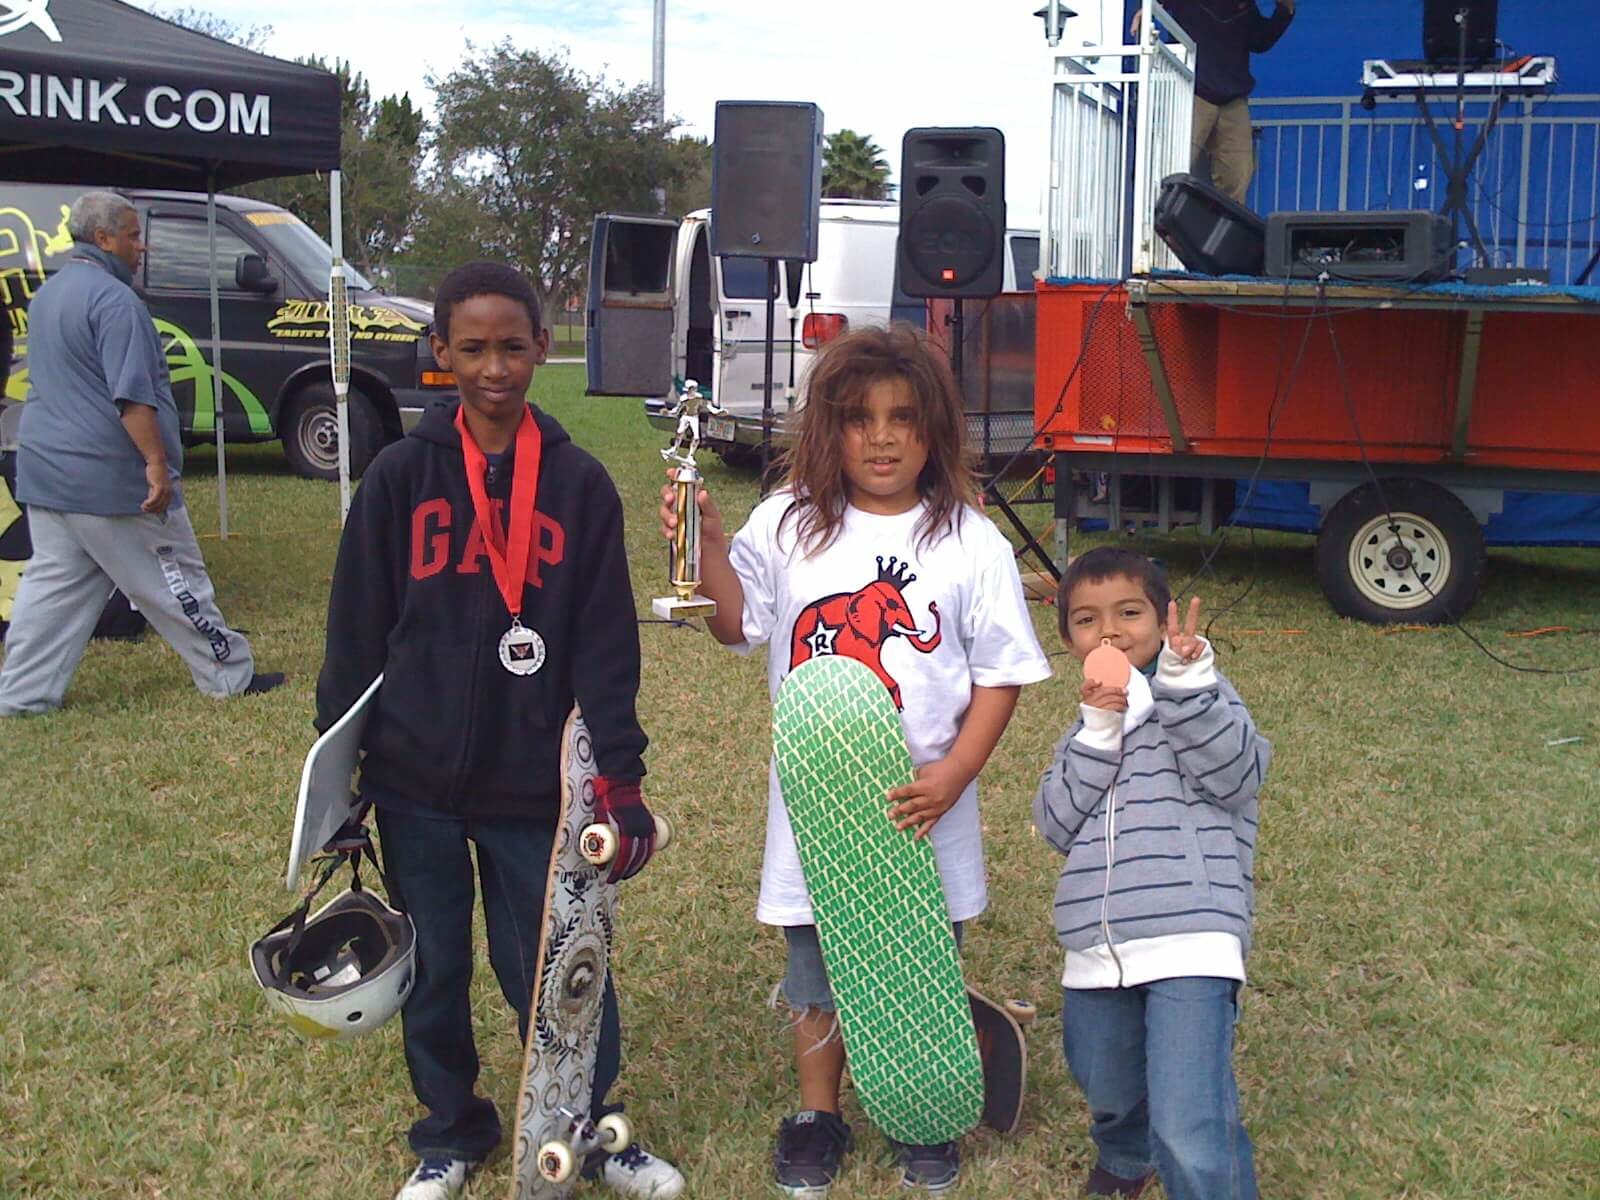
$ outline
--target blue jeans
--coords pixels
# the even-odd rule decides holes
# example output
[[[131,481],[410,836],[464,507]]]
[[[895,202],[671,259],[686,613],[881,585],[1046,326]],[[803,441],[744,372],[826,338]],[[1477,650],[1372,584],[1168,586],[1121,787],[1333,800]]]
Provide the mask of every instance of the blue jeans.
[[[416,929],[416,981],[402,1009],[405,1054],[415,1094],[428,1113],[411,1127],[408,1143],[417,1155],[483,1160],[501,1141],[501,1124],[493,1101],[474,1093],[480,1065],[473,1036],[469,989],[473,964],[472,922],[475,889],[468,841],[476,844],[490,961],[504,996],[517,1014],[519,1033],[526,1040],[554,830],[550,820],[456,818],[386,807],[370,787],[363,798],[375,801],[384,868],[394,905],[409,914]],[[614,1109],[603,1102],[620,1069],[620,1026],[615,990],[607,977],[591,1109],[596,1117]]]
[[[795,1012],[810,1008],[823,1012],[836,1012],[836,1005],[823,961],[817,926],[812,924],[783,927],[787,948],[787,964],[781,990],[787,1004]],[[958,950],[962,943],[964,922],[953,922],[952,928]]]
[[[1100,1166],[1115,1175],[1132,1179],[1156,1168],[1170,1200],[1256,1200],[1252,1145],[1241,1121],[1232,1064],[1233,1035],[1237,1017],[1237,981],[1186,976],[1123,989],[1064,989],[1063,1040],[1067,1063],[1088,1101]]]

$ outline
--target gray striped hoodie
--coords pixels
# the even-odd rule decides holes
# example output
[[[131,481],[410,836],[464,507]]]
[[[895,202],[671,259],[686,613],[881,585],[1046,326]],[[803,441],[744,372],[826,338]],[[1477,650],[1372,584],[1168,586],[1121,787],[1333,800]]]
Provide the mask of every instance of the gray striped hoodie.
[[[1053,922],[1067,953],[1066,986],[1126,986],[1179,975],[1214,975],[1243,979],[1243,957],[1248,953],[1254,907],[1253,868],[1259,792],[1273,753],[1232,686],[1217,672],[1209,643],[1199,658],[1187,664],[1163,646],[1153,681],[1134,672],[1127,715],[1081,706],[1082,714],[1058,744],[1033,801],[1035,827],[1066,859],[1055,894]]]

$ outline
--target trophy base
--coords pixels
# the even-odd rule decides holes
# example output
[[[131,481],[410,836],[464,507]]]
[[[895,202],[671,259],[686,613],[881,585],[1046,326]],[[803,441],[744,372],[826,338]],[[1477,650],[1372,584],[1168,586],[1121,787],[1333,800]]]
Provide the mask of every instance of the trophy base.
[[[669,620],[685,620],[697,618],[708,618],[716,614],[717,608],[715,601],[703,596],[696,595],[686,599],[677,596],[659,597],[652,600],[652,612],[658,617]]]

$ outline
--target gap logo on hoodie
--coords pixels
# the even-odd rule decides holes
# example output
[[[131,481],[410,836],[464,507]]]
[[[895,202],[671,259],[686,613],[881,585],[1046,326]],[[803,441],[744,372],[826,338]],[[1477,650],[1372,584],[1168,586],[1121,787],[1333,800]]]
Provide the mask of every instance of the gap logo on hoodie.
[[[409,564],[412,579],[422,581],[452,566],[456,574],[471,575],[489,569],[483,534],[475,515],[469,510],[463,515],[471,524],[459,558],[452,561],[452,531],[456,524],[456,515],[449,501],[441,497],[420,502],[412,510]],[[566,537],[562,525],[536,508],[532,538],[525,582],[542,589],[541,566],[558,566],[564,559]],[[505,500],[491,497],[493,533],[501,546],[505,544]]]

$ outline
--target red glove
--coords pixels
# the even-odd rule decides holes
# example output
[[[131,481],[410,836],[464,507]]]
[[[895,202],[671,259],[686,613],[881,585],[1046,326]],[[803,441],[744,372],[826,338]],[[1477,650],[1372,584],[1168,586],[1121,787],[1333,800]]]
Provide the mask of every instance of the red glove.
[[[643,799],[639,782],[634,780],[618,780],[601,777],[596,782],[596,820],[612,825],[618,836],[618,845],[606,877],[608,882],[614,883],[630,878],[643,868],[654,853],[656,841],[656,823]]]

